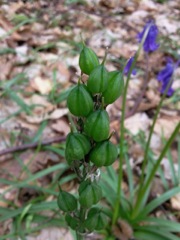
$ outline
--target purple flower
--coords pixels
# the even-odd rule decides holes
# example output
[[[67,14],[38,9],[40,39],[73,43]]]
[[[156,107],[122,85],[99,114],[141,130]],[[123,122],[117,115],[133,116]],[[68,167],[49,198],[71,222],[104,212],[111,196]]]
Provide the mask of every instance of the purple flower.
[[[146,38],[144,42],[143,47],[144,51],[148,53],[151,52],[155,51],[157,48],[158,50],[159,44],[156,43],[156,41],[158,34],[158,29],[157,27],[151,19],[150,21],[148,21],[143,30],[141,33],[139,33],[137,37],[138,37],[139,42],[141,42],[144,34],[147,28],[150,26],[150,28]]]
[[[132,64],[134,60],[134,57],[131,57],[128,61],[123,71],[124,75],[126,75],[127,76],[130,70]],[[133,76],[134,75],[136,74],[136,70],[134,68],[132,71]]]
[[[179,64],[178,61],[175,65],[172,60],[172,59],[168,58],[170,59],[167,59],[167,63],[165,68],[161,70],[157,76],[157,80],[162,83],[160,92],[163,93],[164,93],[168,85],[171,80],[175,69],[178,65]],[[173,96],[171,95],[175,92],[174,91],[172,88],[172,82],[169,87],[167,92],[167,96]]]

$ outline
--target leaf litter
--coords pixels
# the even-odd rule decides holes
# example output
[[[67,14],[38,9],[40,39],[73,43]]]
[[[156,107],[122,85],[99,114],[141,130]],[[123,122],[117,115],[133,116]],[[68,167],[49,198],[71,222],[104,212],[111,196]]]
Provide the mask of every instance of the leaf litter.
[[[175,58],[178,51],[179,42],[178,33],[180,29],[178,0],[168,1],[161,4],[151,0],[145,1],[114,1],[85,1],[85,4],[72,3],[68,1],[60,2],[35,1],[30,2],[16,1],[2,1],[1,5],[0,26],[0,48],[5,52],[1,51],[0,70],[0,120],[1,124],[0,129],[0,149],[2,150],[7,147],[24,144],[31,141],[46,120],[47,124],[41,133],[41,141],[51,137],[66,136],[69,130],[68,110],[63,100],[59,102],[57,98],[77,80],[80,73],[78,67],[78,56],[80,48],[80,32],[88,45],[94,49],[101,58],[103,58],[106,47],[110,48],[107,63],[109,70],[123,69],[124,62],[133,55],[138,48],[137,34],[142,28],[147,20],[153,18],[158,26],[162,37],[160,41],[167,46],[166,49],[172,49],[171,57]],[[143,131],[148,135],[155,109],[160,101],[159,84],[156,79],[157,72],[163,68],[168,53],[162,49],[151,55],[149,64],[150,72],[148,87],[135,114],[126,119],[125,126],[132,135],[136,135]],[[151,144],[152,150],[157,157],[160,153],[162,148],[162,134],[167,140],[179,120],[180,107],[177,100],[179,96],[179,89],[180,69],[176,68],[175,79],[173,86],[176,92],[175,96],[166,100],[158,118]],[[55,153],[41,150],[34,155],[34,150],[28,150],[18,156],[24,167],[28,166],[29,170],[32,174],[59,162],[64,162],[63,158]],[[127,110],[132,109],[143,84],[145,68],[143,54],[141,54],[137,64],[138,72],[136,76],[132,78],[128,92]],[[22,174],[22,168],[12,154],[0,157],[1,171],[12,173],[15,176],[25,179],[27,173]],[[116,132],[112,140],[116,143],[119,139],[119,119],[121,115],[121,99],[118,99],[114,105],[108,107],[111,117],[111,126]],[[64,230],[53,228],[49,229],[45,228],[37,237],[29,236],[28,239],[44,239],[51,236],[51,239],[71,239],[70,234],[61,237]],[[143,151],[140,145],[136,143],[134,148],[134,142],[129,139],[132,167],[135,171],[141,163]],[[10,91],[19,97],[14,101],[3,86],[22,72],[26,74],[27,80],[10,86]],[[179,194],[170,200],[172,209],[179,210]],[[171,182],[167,161],[163,161],[166,179]],[[39,182],[39,186],[46,186],[51,181],[45,178]],[[5,195],[7,200],[11,201],[13,192],[9,191],[9,195]],[[8,186],[4,183],[0,189],[1,195]],[[12,176],[8,174],[2,178],[11,180]],[[177,156],[173,162],[177,167]],[[8,206],[6,202],[0,202],[3,206]],[[16,205],[22,206],[21,202]]]

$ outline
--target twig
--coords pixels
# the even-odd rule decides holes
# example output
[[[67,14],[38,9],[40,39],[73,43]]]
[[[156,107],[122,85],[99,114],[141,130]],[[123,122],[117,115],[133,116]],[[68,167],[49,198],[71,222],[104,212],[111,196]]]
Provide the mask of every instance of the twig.
[[[66,137],[61,137],[63,136],[55,138],[48,140],[43,141],[41,142],[42,143],[38,142],[27,144],[25,144],[20,146],[16,146],[5,149],[1,151],[0,152],[0,156],[5,155],[10,153],[14,153],[15,152],[29,149],[34,148],[36,148],[39,144],[43,146],[52,144],[53,143],[61,142],[65,141]]]
[[[128,118],[134,115],[136,112],[139,106],[146,91],[147,85],[148,87],[149,71],[149,62],[148,55],[146,52],[146,70],[144,82],[143,84],[141,93],[138,98],[137,98],[133,107],[126,115],[125,118]]]

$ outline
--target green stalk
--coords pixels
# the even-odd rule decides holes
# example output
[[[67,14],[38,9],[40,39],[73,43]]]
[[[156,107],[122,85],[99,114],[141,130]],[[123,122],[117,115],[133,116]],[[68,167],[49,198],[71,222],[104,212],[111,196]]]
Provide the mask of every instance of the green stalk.
[[[106,48],[105,55],[101,64],[102,65],[104,65],[107,57],[108,52],[108,48]]]
[[[112,224],[113,226],[116,222],[118,217],[118,215],[120,204],[121,194],[122,196],[121,188],[123,173],[122,169],[124,154],[123,156],[124,138],[124,127],[125,113],[126,103],[127,91],[130,79],[131,74],[137,60],[140,53],[140,51],[148,34],[149,30],[151,26],[149,26],[146,30],[144,34],[143,38],[136,53],[134,57],[134,61],[133,61],[128,74],[126,82],[123,96],[122,107],[121,123],[120,130],[120,145],[119,143],[120,148],[119,165],[118,181],[117,188],[117,196],[113,213]]]
[[[86,213],[86,209],[85,209],[82,207],[80,207],[80,222],[83,224],[85,220]],[[78,232],[78,229],[76,232],[76,236],[77,240],[84,240],[84,235],[83,237],[82,233]]]
[[[133,214],[133,217],[136,217],[138,213],[140,205],[142,201],[144,196],[148,190],[149,186],[150,188],[150,184],[151,184],[155,174],[160,164],[168,149],[172,143],[174,139],[178,133],[180,129],[180,122],[176,127],[168,141],[162,151],[157,161],[152,170],[151,175],[150,173],[149,177],[145,183],[144,187],[143,187],[139,196],[135,210]]]
[[[172,77],[168,84],[166,88],[164,93],[163,94],[158,106],[157,110],[154,117],[152,125],[150,131],[147,143],[145,149],[144,158],[142,166],[142,171],[140,179],[139,187],[139,191],[138,191],[136,204],[134,208],[134,211],[132,215],[135,217],[135,212],[137,213],[141,204],[142,198],[142,190],[144,186],[144,180],[145,170],[148,160],[148,156],[149,148],[151,140],[155,125],[156,122],[161,108],[164,100],[168,91],[168,90],[172,83],[173,79]]]
[[[81,233],[77,232],[76,233],[76,239],[79,240],[84,240],[84,237]]]

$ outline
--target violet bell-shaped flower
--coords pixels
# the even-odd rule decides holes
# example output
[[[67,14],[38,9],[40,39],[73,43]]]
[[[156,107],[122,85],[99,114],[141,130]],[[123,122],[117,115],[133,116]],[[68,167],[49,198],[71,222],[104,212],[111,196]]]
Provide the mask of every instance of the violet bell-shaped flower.
[[[131,57],[127,62],[127,63],[123,71],[123,74],[127,76],[130,70],[132,64],[134,60],[134,57]],[[132,72],[133,75],[137,74],[136,73],[136,69],[133,69]]]
[[[138,37],[139,42],[141,42],[143,38],[145,32],[148,27],[150,27],[149,30],[149,31],[145,40],[143,46],[144,51],[148,53],[151,52],[152,52],[158,49],[159,48],[159,44],[156,43],[156,41],[158,34],[158,29],[156,25],[155,26],[154,21],[150,20],[151,21],[148,21],[143,30],[141,33],[139,33],[137,37]]]
[[[168,58],[167,61],[166,67],[161,70],[157,76],[157,79],[160,83],[161,81],[161,88],[160,92],[163,94],[166,90],[167,86],[168,87],[167,94],[167,96],[171,97],[174,92],[173,87],[172,89],[172,85],[173,81],[171,80],[173,76],[174,71],[178,66],[180,62],[180,59],[175,65],[172,60],[173,59]],[[171,83],[170,85],[170,81],[172,81]],[[169,84],[169,88],[168,86]]]

